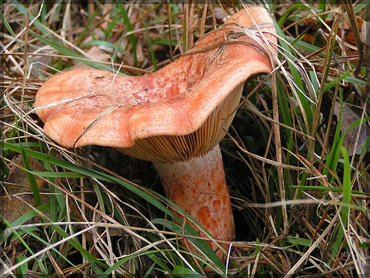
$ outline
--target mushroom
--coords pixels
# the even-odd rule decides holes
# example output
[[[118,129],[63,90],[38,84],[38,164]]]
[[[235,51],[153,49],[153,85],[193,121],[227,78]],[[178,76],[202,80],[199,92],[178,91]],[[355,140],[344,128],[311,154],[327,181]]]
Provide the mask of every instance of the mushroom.
[[[275,46],[276,40],[273,22],[266,9],[256,6],[248,9],[244,9],[231,16],[223,26],[209,33],[199,40],[191,50],[177,60],[154,73],[143,76],[120,76],[110,72],[90,68],[74,69],[57,75],[49,80],[41,87],[36,96],[35,108],[38,115],[45,124],[44,131],[53,140],[65,147],[80,147],[88,145],[96,145],[113,147],[126,154],[140,159],[152,161],[158,172],[168,198],[183,209],[202,225],[216,240],[231,241],[234,237],[234,222],[219,144],[231,124],[241,97],[244,82],[253,75],[272,72],[270,44]],[[211,247],[215,249],[217,245],[210,243]]]

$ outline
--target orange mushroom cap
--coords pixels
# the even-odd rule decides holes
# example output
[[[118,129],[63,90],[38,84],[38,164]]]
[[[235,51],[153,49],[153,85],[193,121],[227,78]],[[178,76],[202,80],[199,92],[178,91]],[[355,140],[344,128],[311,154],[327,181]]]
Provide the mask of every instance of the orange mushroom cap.
[[[183,159],[192,156],[190,148],[195,148],[198,156],[212,149],[225,135],[224,131],[231,122],[225,119],[238,105],[243,82],[254,74],[271,72],[272,67],[265,40],[269,40],[272,45],[276,43],[272,19],[265,8],[255,6],[247,10],[242,10],[230,17],[222,27],[209,33],[198,41],[192,49],[176,61],[152,74],[144,76],[120,76],[110,72],[93,69],[74,69],[57,75],[49,80],[41,87],[36,96],[35,108],[38,115],[45,124],[44,129],[48,136],[65,147],[79,147],[87,145],[97,145],[122,148],[124,152],[143,159],[150,160],[169,161],[177,156]],[[194,135],[189,142],[172,142],[171,137],[186,136],[199,130],[209,119],[214,118],[212,114],[223,103],[228,103],[227,109],[219,109],[217,122],[222,116],[227,123],[223,126],[219,125],[212,139],[209,135],[201,135],[209,141],[208,147],[188,147],[197,144],[193,142],[199,135]],[[173,144],[183,145],[179,153],[158,156],[152,152],[158,148],[156,138],[165,136]],[[151,143],[139,144],[143,139],[151,137]],[[229,94],[238,91],[235,99],[228,99]],[[254,22],[258,25],[264,36],[257,29]]]

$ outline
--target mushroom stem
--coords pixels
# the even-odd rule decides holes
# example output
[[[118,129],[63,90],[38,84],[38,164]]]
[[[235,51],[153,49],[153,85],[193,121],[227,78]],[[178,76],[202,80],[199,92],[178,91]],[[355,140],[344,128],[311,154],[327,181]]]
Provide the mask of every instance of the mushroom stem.
[[[182,208],[195,219],[217,240],[230,241],[233,239],[235,230],[228,188],[227,188],[221,152],[218,143],[214,148],[203,156],[193,158],[187,161],[167,162],[153,162],[157,169],[166,193],[167,198]],[[217,248],[211,241],[209,244],[214,250]],[[222,252],[216,252],[222,260]]]

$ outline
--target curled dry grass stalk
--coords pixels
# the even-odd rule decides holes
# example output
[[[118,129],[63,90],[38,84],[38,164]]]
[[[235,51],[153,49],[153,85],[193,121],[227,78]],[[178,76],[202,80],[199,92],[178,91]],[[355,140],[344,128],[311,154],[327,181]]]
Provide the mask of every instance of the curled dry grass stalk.
[[[263,274],[267,277],[364,277],[368,268],[369,248],[369,166],[366,162],[370,140],[366,136],[369,125],[369,98],[366,92],[366,67],[358,67],[360,57],[366,57],[369,52],[359,53],[360,48],[367,49],[368,44],[358,41],[359,30],[365,18],[365,2],[357,1],[354,5],[307,4],[303,2],[288,5],[278,2],[266,6],[275,18],[279,44],[276,48],[279,54],[273,74],[253,79],[246,84],[244,96],[232,127],[222,143],[228,182],[232,198],[237,232],[225,266],[204,243],[212,239],[200,237],[185,228],[172,223],[169,217],[168,202],[163,198],[160,183],[151,165],[145,162],[131,159],[110,149],[97,147],[66,149],[52,142],[44,135],[41,122],[36,117],[32,108],[36,92],[46,79],[79,63],[124,74],[141,75],[163,67],[183,54],[205,33],[222,24],[224,18],[247,5],[238,1],[201,4],[99,4],[88,0],[86,4],[45,4],[7,3],[1,7],[3,38],[1,47],[2,75],[2,153],[1,226],[0,247],[1,271],[10,277],[16,275],[35,276],[120,277],[204,274],[204,264],[217,273],[243,277],[256,277]],[[100,62],[89,56],[88,51],[94,45],[109,54],[110,62]],[[178,243],[182,237],[191,238],[200,251],[199,255],[192,254]]]

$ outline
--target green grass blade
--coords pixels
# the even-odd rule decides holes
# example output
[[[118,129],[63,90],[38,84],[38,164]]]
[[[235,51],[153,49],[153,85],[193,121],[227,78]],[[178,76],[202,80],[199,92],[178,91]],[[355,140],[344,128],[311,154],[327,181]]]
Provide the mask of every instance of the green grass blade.
[[[322,93],[325,93],[332,88],[336,86],[338,82],[342,81],[344,79],[350,74],[352,73],[349,71],[347,72],[342,74],[337,78],[330,82],[326,85],[325,86],[323,89]]]
[[[347,76],[343,79],[346,81],[347,81],[352,84],[355,85],[362,87],[365,87],[366,85],[366,81],[356,78],[352,76]]]
[[[0,21],[3,22],[3,23],[5,27],[11,35],[11,36],[15,38],[16,36],[13,30],[8,22],[1,11],[0,12]]]
[[[25,213],[11,223],[8,222],[4,217],[0,215],[0,219],[4,219],[2,220],[6,225],[9,228],[22,225],[26,222],[30,220],[38,215],[36,211],[34,210],[29,210],[29,211]],[[13,232],[12,234],[8,234],[5,229],[0,235],[0,239],[2,240],[6,240],[9,236],[14,235],[17,239],[20,234],[16,232]],[[49,204],[45,204],[38,207],[37,208],[38,211],[44,212],[48,211],[50,209],[50,205]]]
[[[101,64],[97,63],[94,61],[87,61],[86,58],[78,54],[62,45],[47,39],[30,30],[29,32],[34,36],[44,43],[50,46],[55,49],[59,52],[67,56],[68,56],[81,59],[80,62],[91,67],[92,67],[103,70],[112,71],[111,67]],[[117,71],[118,74],[123,75],[125,74],[118,72]]]
[[[142,21],[144,25],[146,36],[150,52],[153,66],[153,70],[156,71],[157,71],[157,65],[155,55],[153,48],[152,41],[149,35],[149,33],[146,22],[145,21],[143,17]]]
[[[147,256],[151,258],[152,258],[152,256],[159,253],[159,251],[157,250],[147,250],[149,251],[144,251],[139,253],[131,254],[125,256],[113,265],[106,270],[98,277],[103,278],[111,277],[113,271],[114,271],[128,261],[132,259],[141,257],[142,256]],[[167,268],[169,272],[171,270]]]
[[[179,266],[175,266],[173,270],[173,271],[170,272],[171,276],[174,277],[178,278],[183,277],[202,278],[204,278],[204,276],[187,268]]]
[[[278,22],[277,22],[280,27],[282,27],[288,17],[296,10],[304,10],[309,8],[306,5],[302,4],[296,4],[291,7],[288,8],[283,14],[280,18]]]
[[[31,166],[29,162],[28,158],[25,152],[23,146],[21,149],[21,153],[23,160],[24,165],[27,170],[27,174],[31,189],[32,190],[36,205],[36,206],[40,206],[41,204],[41,197],[38,185],[34,176],[31,172],[32,171]]]
[[[332,256],[335,258],[341,246],[344,235],[344,230],[347,227],[350,208],[349,206],[351,202],[351,171],[350,162],[347,150],[343,147],[341,147],[341,151],[343,156],[344,161],[343,166],[344,166],[343,177],[343,197],[342,202],[347,206],[342,206],[341,209],[342,209],[341,218],[342,221],[338,223],[339,228],[338,229],[338,233],[335,241],[333,247]]]
[[[98,13],[99,9],[95,9],[94,13],[90,15],[89,16],[88,22],[86,24],[82,32],[81,33],[78,37],[75,43],[76,46],[80,46],[79,45],[84,38],[86,33],[89,31],[89,27],[90,28],[93,21]]]
[[[28,263],[23,263],[25,264],[22,264],[15,270],[17,274],[17,277],[24,277],[22,276],[26,277],[28,269]],[[27,258],[24,256],[17,256],[16,259],[16,263],[19,263],[25,260]]]
[[[326,162],[325,164],[326,168],[323,171],[323,175],[330,177],[328,169],[333,170],[331,171],[336,172],[338,162],[340,155],[340,149],[342,145],[344,137],[345,136],[341,136],[341,130],[340,130],[342,119],[342,104],[340,110],[340,115],[338,119],[336,130],[334,137],[333,144],[332,142],[332,147],[329,154],[326,158]],[[333,176],[332,179],[329,179],[331,184],[333,178]]]
[[[12,233],[14,234],[14,235],[19,241],[27,250],[32,256],[34,253],[27,243],[25,242],[18,232],[14,230]],[[13,227],[12,226],[0,213],[0,220],[9,228]],[[35,260],[39,266],[44,272],[45,273],[47,273],[45,267],[36,257]],[[0,237],[0,239],[3,239],[5,237]],[[2,235],[6,232],[4,231],[1,235]]]
[[[362,155],[363,157],[368,150],[370,146],[370,137],[368,137],[362,147],[360,153],[361,157]]]
[[[115,27],[116,23],[120,16],[120,13],[116,12],[111,20],[108,25],[106,29],[103,30],[105,36],[105,40],[108,41],[112,35],[113,31],[113,30]]]
[[[41,31],[44,36],[51,36],[51,33],[48,28],[43,25],[38,19],[34,19],[36,18],[31,12],[30,15],[30,22],[33,22],[34,27],[35,26]],[[24,5],[20,4],[17,0],[14,0],[13,3],[14,7],[16,7],[16,9],[26,17],[27,15],[27,9]]]
[[[58,255],[58,259],[62,258],[64,261],[68,263],[82,273],[81,269],[79,269],[77,265],[76,267],[73,262],[72,262],[62,253],[56,248],[52,248],[51,251],[51,252]],[[34,233],[30,231],[31,232],[27,232],[27,234],[34,238],[43,244],[47,247],[50,245],[50,242],[45,241],[44,239]],[[63,248],[64,253],[68,253],[69,248]]]
[[[127,56],[127,52],[122,48],[118,46],[120,45],[116,45],[110,42],[98,40],[92,40],[82,45],[81,48],[88,48],[92,46],[101,46],[105,48],[118,49],[118,51],[122,53]]]
[[[124,23],[126,27],[126,33],[129,32],[133,31],[134,29],[132,25],[128,16],[128,13],[124,5],[121,0],[119,0],[117,5],[121,12],[121,14],[123,18]],[[135,68],[137,66],[137,62],[136,39],[135,34],[131,33],[132,34],[128,35],[129,40],[132,46],[134,58],[134,64]]]
[[[343,147],[341,147],[341,149],[344,161],[343,184],[343,203],[349,205],[351,200],[352,187],[351,182],[351,169],[350,162],[347,150]],[[349,206],[346,206],[342,208],[342,219],[345,229],[347,226],[348,219],[349,213]]]
[[[106,212],[105,205],[103,204],[105,204],[102,192],[101,191],[99,186],[95,183],[94,182],[93,186],[95,193],[98,199],[98,203],[100,204],[100,208],[99,209],[101,212],[105,214]]]

